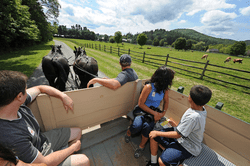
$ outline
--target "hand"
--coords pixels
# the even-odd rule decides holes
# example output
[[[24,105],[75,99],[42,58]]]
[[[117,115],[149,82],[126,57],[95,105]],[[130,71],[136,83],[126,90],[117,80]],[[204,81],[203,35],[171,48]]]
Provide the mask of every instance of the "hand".
[[[158,131],[151,131],[149,134],[149,138],[153,138],[157,137],[157,135]]]
[[[68,95],[64,94],[63,95],[62,99],[63,105],[64,107],[67,113],[68,113],[69,108],[70,109],[70,111],[71,109],[74,114],[73,109],[74,104],[73,106],[73,101]]]
[[[154,116],[154,118],[155,122],[159,121],[162,117],[162,114],[157,112],[156,113]]]
[[[87,87],[88,89],[91,84],[95,84],[96,82],[95,78],[94,78],[90,80],[87,85]]]
[[[77,140],[76,142],[71,145],[74,149],[74,153],[75,152],[79,151],[81,147],[81,143],[80,140]]]

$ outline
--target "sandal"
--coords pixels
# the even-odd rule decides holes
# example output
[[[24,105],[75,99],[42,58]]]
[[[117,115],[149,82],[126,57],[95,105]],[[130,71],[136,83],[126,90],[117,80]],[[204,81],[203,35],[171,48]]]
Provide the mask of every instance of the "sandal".
[[[125,135],[125,142],[128,143],[130,142],[131,136],[128,136],[126,132]]]
[[[143,155],[144,148],[141,148],[139,147],[135,150],[134,157],[137,158],[141,157],[142,153]]]

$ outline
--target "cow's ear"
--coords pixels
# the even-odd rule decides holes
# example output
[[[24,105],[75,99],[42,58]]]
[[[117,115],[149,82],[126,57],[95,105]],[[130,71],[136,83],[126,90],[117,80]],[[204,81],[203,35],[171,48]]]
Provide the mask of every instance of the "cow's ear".
[[[76,46],[74,46],[75,50],[77,50]]]

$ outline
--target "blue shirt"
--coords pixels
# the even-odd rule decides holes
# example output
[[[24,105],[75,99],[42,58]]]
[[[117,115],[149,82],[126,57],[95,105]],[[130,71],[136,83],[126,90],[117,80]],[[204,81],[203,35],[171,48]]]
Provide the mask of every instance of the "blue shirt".
[[[159,93],[156,92],[156,87],[155,89],[154,83],[151,83],[152,90],[151,91],[147,98],[146,103],[145,101],[145,105],[149,106],[147,107],[154,106],[156,109],[160,104],[160,103],[162,100],[164,96],[164,92],[162,91]]]

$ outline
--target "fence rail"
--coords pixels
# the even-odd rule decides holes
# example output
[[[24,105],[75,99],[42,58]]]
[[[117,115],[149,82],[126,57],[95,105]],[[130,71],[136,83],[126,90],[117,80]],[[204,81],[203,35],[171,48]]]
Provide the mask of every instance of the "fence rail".
[[[165,65],[175,69],[181,70],[177,73],[181,73],[181,71],[185,71],[189,74],[191,73],[198,77],[200,79],[209,79],[236,86],[248,89],[249,91],[250,87],[249,86],[245,86],[250,84],[246,82],[244,86],[242,81],[250,81],[250,75],[246,78],[238,76],[236,75],[241,75],[240,73],[250,73],[250,71],[241,70],[212,64],[209,63],[208,59],[206,63],[183,59],[178,58],[169,56],[169,54],[165,55],[159,55],[147,54],[144,52],[139,52],[128,49],[129,50],[122,49],[118,47],[106,46],[107,45],[97,47],[96,45],[85,43],[86,44],[78,43],[72,40],[72,42],[76,43],[78,45],[83,46],[89,48],[97,49],[103,51],[108,52],[112,54],[116,54],[119,56],[123,54],[129,54],[133,60],[139,61],[146,64],[157,67],[161,65]],[[226,81],[215,77],[216,74],[221,74],[224,76],[229,76],[228,80],[232,80],[232,82]],[[226,72],[232,72],[232,71],[236,72],[240,72],[238,74],[234,75],[233,74],[229,74]],[[221,77],[223,76],[219,76],[217,77]],[[237,80],[234,79],[236,78]]]

